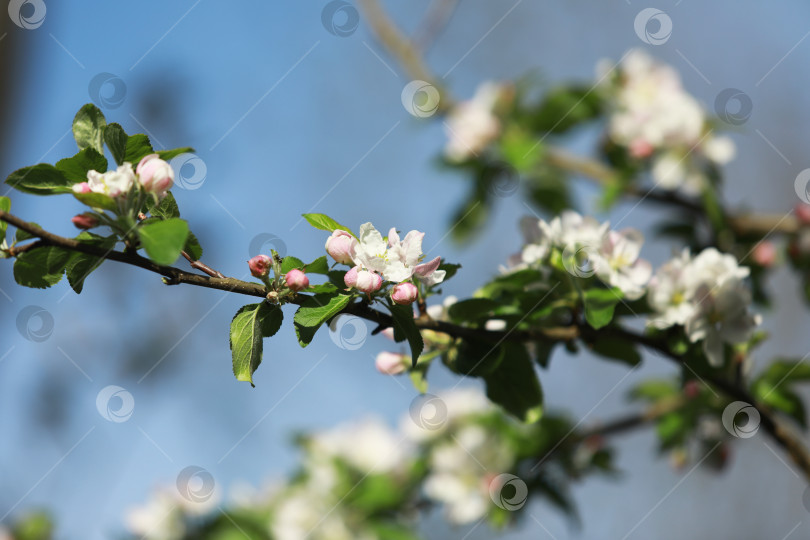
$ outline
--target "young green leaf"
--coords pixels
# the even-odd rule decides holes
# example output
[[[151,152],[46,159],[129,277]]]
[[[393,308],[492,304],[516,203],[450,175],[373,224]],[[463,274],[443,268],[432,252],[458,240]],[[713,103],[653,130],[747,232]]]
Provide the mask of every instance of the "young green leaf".
[[[311,341],[315,333],[322,324],[336,315],[346,307],[352,299],[351,295],[331,293],[319,294],[306,298],[295,313],[294,322],[300,346],[306,347]]]
[[[33,288],[48,288],[59,282],[71,256],[71,252],[54,246],[47,246],[24,252],[17,257],[14,263],[13,270],[15,281],[20,285]]]
[[[0,211],[6,212],[10,212],[11,204],[10,198],[4,196],[0,196]],[[0,221],[0,243],[2,243],[5,238],[6,233],[8,224],[4,221]]]
[[[188,153],[192,153],[195,151],[194,148],[188,147],[175,148],[177,149],[165,150],[159,151],[157,152],[160,158],[166,161],[169,161],[175,157],[182,154]],[[178,173],[180,171],[175,171]]]
[[[183,249],[193,260],[198,261],[202,258],[203,250],[196,236],[190,231],[185,245]]]
[[[595,329],[599,329],[607,325],[612,321],[616,304],[622,300],[621,292],[617,289],[594,289],[585,290],[584,297],[585,316],[587,322]]]
[[[148,209],[149,213],[154,217],[157,217],[162,219],[179,218],[180,216],[180,212],[176,200],[171,192],[167,192],[166,196],[157,204],[152,204]]]
[[[97,256],[79,252],[74,252],[66,268],[66,275],[71,288],[78,294],[82,293],[84,282],[87,277],[101,265],[105,259]],[[91,244],[106,250],[112,250],[117,241],[116,237],[112,236],[105,238],[86,232],[82,232],[77,238],[80,242]]]
[[[148,223],[137,228],[137,232],[143,248],[151,260],[160,265],[169,265],[175,262],[186,243],[189,233],[188,224],[183,220],[174,218],[166,220]]]
[[[411,350],[412,360],[412,366],[416,366],[419,358],[424,348],[424,344],[423,339],[419,330],[415,323],[412,307],[393,304],[388,306],[393,318],[395,334],[397,337],[402,336],[408,341]]]
[[[85,148],[72,157],[63,159],[57,162],[55,167],[62,172],[67,179],[73,184],[87,181],[87,171],[94,170],[102,173],[107,171],[108,164],[106,159],[93,148]]]
[[[250,382],[253,386],[253,374],[259,366],[262,360],[263,346],[263,338],[273,336],[281,326],[283,318],[283,314],[279,306],[265,302],[243,306],[236,314],[231,322],[230,333],[230,346],[232,353],[233,372],[237,380]]]
[[[329,271],[329,267],[327,259],[325,255],[316,259],[310,263],[305,266],[306,272],[309,273],[313,273],[327,275]]]
[[[526,349],[522,344],[509,342],[504,344],[504,358],[497,368],[484,377],[486,384],[486,394],[491,401],[500,405],[508,412],[525,422],[530,423],[538,421],[542,415],[543,395],[539,380],[533,366],[532,361]]]
[[[107,147],[118,165],[122,165],[124,163],[125,159],[128,136],[121,126],[117,123],[111,123],[113,124],[108,124],[104,132],[104,139]]]
[[[11,173],[4,183],[19,191],[37,195],[48,195],[62,193],[68,193],[72,191],[71,187],[74,183],[67,178],[64,173],[52,165],[48,164],[40,164],[20,169]]]
[[[85,104],[78,112],[74,118],[73,125],[73,134],[79,149],[92,148],[96,150],[99,155],[103,155],[104,132],[106,125],[106,121],[102,112],[94,104]]]
[[[109,210],[114,211],[118,209],[118,206],[115,200],[111,197],[105,194],[92,192],[81,193],[73,192],[75,198],[84,204],[92,208]]]
[[[641,361],[641,355],[633,345],[622,339],[610,336],[599,336],[591,345],[594,352],[599,355],[610,359],[617,360],[631,366],[637,366]]]
[[[154,153],[154,151],[148,138],[145,134],[135,134],[128,137],[125,150],[124,161],[131,163],[133,166],[137,166],[141,159],[147,155]]]
[[[354,236],[354,233],[349,228],[342,225],[326,215],[317,213],[310,213],[301,215],[316,229],[332,232],[337,229],[340,229],[350,233]]]
[[[293,269],[297,269],[304,270],[304,264],[299,258],[288,256],[283,258],[281,265],[281,272],[286,274],[288,272]]]

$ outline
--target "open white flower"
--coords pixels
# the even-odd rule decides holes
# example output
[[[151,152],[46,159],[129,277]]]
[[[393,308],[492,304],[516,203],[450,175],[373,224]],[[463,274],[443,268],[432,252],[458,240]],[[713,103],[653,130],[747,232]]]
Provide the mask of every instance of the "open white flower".
[[[430,473],[424,483],[425,494],[430,498],[443,503],[449,520],[457,524],[471,523],[485,516],[492,504],[489,493],[490,471],[506,471],[514,464],[514,450],[502,442],[489,437],[483,427],[475,425],[467,425],[458,430],[451,439],[442,442],[432,449],[430,457]]]
[[[612,106],[613,110],[608,121],[608,136],[618,145],[625,146],[633,157],[642,158],[653,157],[651,174],[656,185],[666,189],[683,189],[686,193],[697,194],[707,185],[706,174],[695,160],[704,159],[720,166],[733,158],[735,151],[734,144],[729,138],[713,135],[709,130],[705,111],[694,97],[685,91],[677,72],[669,66],[656,61],[643,51],[636,48],[627,54],[618,69],[620,76],[610,79],[615,88]]]
[[[656,314],[648,320],[648,325],[656,328],[663,329],[676,325],[684,325],[694,311],[694,306],[690,301],[692,293],[686,274],[690,270],[691,256],[688,249],[684,249],[679,256],[672,259],[659,268],[649,283],[647,298],[649,304]]]
[[[446,157],[452,161],[464,161],[478,155],[482,151],[494,140],[499,136],[501,129],[501,122],[493,111],[498,100],[503,92],[503,88],[498,84],[491,82],[485,82],[477,90],[472,99],[458,104],[449,112],[445,125],[448,140],[445,150]]]
[[[404,239],[400,238],[395,228],[390,229],[387,243],[370,222],[361,225],[357,244],[354,250],[353,259],[355,264],[365,269],[379,273],[388,281],[395,282],[401,282],[414,277],[421,280],[430,286],[442,282],[446,274],[445,270],[438,270],[441,259],[437,257],[426,263],[419,264],[422,258],[422,241],[425,233],[414,230],[408,232]]]
[[[539,225],[544,236],[550,240],[553,245],[563,248],[578,246],[600,246],[609,229],[609,222],[601,223],[591,217],[584,217],[576,212],[567,209],[549,222],[539,221]]]
[[[136,181],[135,173],[131,164],[126,162],[114,171],[109,171],[104,173],[100,173],[94,170],[88,171],[87,175],[88,181],[73,185],[73,191],[77,193],[86,193],[90,192],[103,194],[115,198],[128,193]]]
[[[714,366],[722,365],[724,344],[734,345],[747,341],[761,321],[759,316],[750,312],[751,293],[745,282],[750,269],[740,266],[732,255],[721,253],[714,248],[707,248],[692,260],[686,250],[660,268],[650,283],[649,304],[657,314],[648,321],[649,326],[664,328],[675,325],[683,325],[690,342],[702,341],[704,351],[710,364]]]
[[[590,255],[596,275],[610,285],[619,288],[627,299],[636,300],[644,294],[646,286],[652,274],[652,269],[649,262],[639,258],[640,253],[643,242],[643,235],[635,229],[627,229],[621,232],[610,231],[605,235],[599,249]]]

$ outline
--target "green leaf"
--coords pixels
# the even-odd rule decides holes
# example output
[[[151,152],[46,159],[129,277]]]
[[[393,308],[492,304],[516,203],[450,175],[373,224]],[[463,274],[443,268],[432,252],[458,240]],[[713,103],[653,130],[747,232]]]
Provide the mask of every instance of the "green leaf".
[[[85,104],[78,112],[74,118],[73,125],[73,134],[79,149],[92,148],[96,150],[99,155],[103,155],[104,132],[106,125],[106,121],[102,112],[94,104]]]
[[[263,303],[243,306],[236,314],[231,322],[230,333],[230,347],[232,352],[233,372],[237,380],[250,382],[253,386],[253,374],[262,361],[263,343],[263,338],[273,336],[281,326],[283,317],[282,311],[278,305]]]
[[[486,393],[489,399],[501,406],[508,412],[527,423],[533,423],[539,420],[542,415],[543,395],[541,387],[531,359],[525,347],[518,343],[504,343],[505,352],[504,357],[497,368],[484,377],[486,384]]]
[[[325,255],[316,259],[310,263],[305,266],[306,272],[311,273],[327,275],[329,271],[329,265]]]
[[[64,173],[52,165],[48,164],[39,164],[32,166],[23,168],[13,172],[9,176],[6,180],[6,184],[19,191],[37,195],[47,195],[72,192],[72,187],[73,183],[64,175]]]
[[[325,294],[319,294],[306,298],[295,313],[294,322],[300,346],[306,347],[311,341],[315,333],[322,324],[336,315],[346,307],[352,299],[351,295],[329,293]]]
[[[197,261],[201,259],[203,252],[203,250],[196,236],[189,230],[187,241],[183,249],[193,260]]]
[[[113,123],[106,126],[104,133],[104,140],[117,165],[122,165],[125,160],[128,136],[121,126],[117,123]]]
[[[584,292],[584,304],[586,321],[595,329],[599,329],[607,325],[612,321],[616,304],[621,301],[622,296],[620,290],[615,289],[590,289]]]
[[[124,161],[131,163],[133,166],[137,166],[141,159],[147,155],[155,153],[148,138],[145,134],[133,134],[127,140]]]
[[[106,159],[93,148],[85,148],[72,157],[63,159],[57,162],[55,167],[62,172],[67,179],[73,184],[87,181],[87,173],[92,170],[102,173],[107,171],[108,164]]]
[[[641,400],[653,403],[665,398],[673,397],[681,392],[680,388],[673,380],[665,379],[655,379],[642,382],[630,390],[629,397],[632,400]]]
[[[0,196],[0,211],[6,212],[10,212],[11,206],[11,202],[10,198],[4,196]],[[5,221],[0,220],[0,244],[4,240],[8,225]]]
[[[761,383],[757,389],[757,394],[761,396],[762,402],[771,407],[784,413],[792,418],[803,428],[807,429],[807,423],[805,407],[800,396],[785,386],[771,386],[766,383]],[[766,392],[764,387],[769,387]]]
[[[305,265],[299,258],[288,256],[283,258],[281,265],[281,273],[285,274],[291,270],[296,269],[303,270]]]
[[[323,214],[315,213],[310,213],[301,215],[316,229],[324,230],[332,233],[335,229],[340,229],[350,233],[354,236],[354,233],[348,228],[340,224],[331,218]]]
[[[464,339],[455,349],[451,349],[446,359],[449,367],[454,371],[460,374],[476,377],[484,377],[496,370],[504,358],[505,349],[503,345],[483,340],[469,339]]]
[[[558,134],[562,133],[578,125],[598,117],[602,109],[602,102],[598,91],[595,91],[593,86],[586,86],[565,86],[552,89],[545,96],[542,102],[531,115],[532,125],[535,130],[542,132],[548,132]]]
[[[54,246],[47,246],[27,251],[21,254],[16,258],[13,268],[14,280],[20,285],[33,288],[48,288],[59,282],[66,267],[71,257],[71,252]]]
[[[105,259],[94,255],[78,252],[74,252],[66,268],[66,274],[71,287],[78,295],[82,292],[85,279],[103,263]],[[112,250],[118,239],[113,236],[105,238],[86,232],[82,232],[77,238],[79,241],[99,247],[106,250]]]
[[[166,161],[169,161],[175,157],[182,154],[188,153],[192,153],[195,151],[194,148],[188,147],[175,148],[177,149],[165,150],[159,151],[157,152],[160,158]]]
[[[92,208],[115,211],[119,209],[118,205],[114,199],[106,194],[91,192],[82,193],[72,192],[75,198],[84,204]]]
[[[15,232],[14,241],[18,243],[18,242],[22,242],[29,239],[36,238],[36,236],[26,231],[18,228]],[[39,224],[34,222],[28,222],[31,224],[39,227]]]
[[[337,291],[337,287],[331,282],[327,282],[325,283],[316,285],[312,285],[306,289],[305,293],[306,292],[318,294],[323,293],[331,293]]]
[[[424,348],[424,344],[423,339],[414,319],[413,308],[410,306],[405,306],[394,304],[388,306],[393,318],[395,335],[403,336],[408,342],[411,350],[412,360],[412,366],[415,367]]]
[[[641,356],[636,348],[625,340],[611,336],[599,336],[591,345],[593,352],[603,357],[619,361],[631,366],[637,366],[641,361]]]
[[[461,264],[447,263],[442,259],[440,266],[439,265],[438,270],[445,270],[446,274],[443,282],[445,282],[452,278],[458,271],[462,266]]]
[[[458,322],[476,322],[481,320],[490,318],[495,310],[499,307],[499,303],[493,300],[486,298],[473,298],[460,301],[454,304],[448,309],[448,313],[451,319]]]
[[[153,217],[157,217],[163,219],[180,218],[180,213],[179,208],[173,195],[171,192],[167,192],[166,196],[156,205],[150,205],[149,212]]]
[[[169,265],[175,262],[186,243],[189,233],[188,224],[183,220],[174,218],[166,220],[154,222],[137,227],[137,232],[143,248],[151,260],[160,265]]]

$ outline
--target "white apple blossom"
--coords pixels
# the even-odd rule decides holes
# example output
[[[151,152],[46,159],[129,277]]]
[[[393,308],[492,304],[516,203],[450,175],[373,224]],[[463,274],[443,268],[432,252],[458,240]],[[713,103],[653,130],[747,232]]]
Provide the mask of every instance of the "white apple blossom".
[[[501,122],[495,114],[494,109],[504,90],[502,86],[492,82],[486,82],[480,85],[472,99],[458,104],[448,113],[445,125],[445,129],[448,139],[445,149],[445,155],[449,160],[459,162],[475,157],[500,135],[501,129]]]
[[[401,282],[414,277],[424,282],[429,286],[437,284],[442,282],[446,274],[445,270],[438,270],[441,258],[437,257],[426,263],[419,263],[423,257],[422,248],[422,240],[425,233],[414,230],[408,232],[404,239],[400,238],[395,228],[390,229],[387,244],[380,233],[370,222],[361,225],[357,243],[352,256],[355,264],[367,270],[381,274],[385,280],[393,282]]]
[[[522,218],[521,227],[526,243],[521,252],[510,257],[507,273],[531,266],[542,268],[553,248],[560,250],[567,259],[566,265],[578,266],[587,257],[588,269],[571,268],[572,273],[585,278],[593,273],[606,284],[620,289],[626,298],[633,300],[640,298],[644,293],[652,272],[650,264],[645,260],[639,258],[643,237],[640,232],[633,229],[626,229],[622,231],[610,231],[608,222],[601,223],[590,217],[584,217],[573,211],[565,211],[548,223],[534,218]]]
[[[694,306],[690,301],[692,292],[686,274],[690,271],[691,255],[688,249],[684,249],[680,255],[670,260],[660,267],[649,282],[647,298],[649,304],[656,314],[648,320],[648,325],[659,329],[663,329],[675,325],[684,325],[694,311]]]
[[[390,472],[406,464],[410,449],[409,443],[377,419],[368,419],[355,423],[341,426],[315,435],[311,438],[309,449],[315,457],[328,459],[339,458],[360,471],[382,473]]]
[[[474,425],[467,425],[458,430],[451,439],[444,441],[432,448],[429,460],[430,464],[430,472],[425,480],[424,489],[428,497],[444,504],[446,514],[451,522],[458,524],[471,523],[486,515],[492,504],[489,492],[489,483],[494,476],[510,468],[514,463],[515,457],[514,450],[500,440],[491,438],[482,426]]]
[[[614,88],[611,113],[608,123],[608,135],[612,141],[627,148],[632,156],[640,159],[652,157],[651,174],[656,185],[666,189],[681,189],[690,194],[700,193],[707,181],[705,173],[699,165],[701,158],[720,166],[734,158],[735,148],[729,137],[715,136],[711,131],[703,108],[696,99],[684,90],[678,73],[669,66],[656,61],[642,50],[634,49],[627,54],[618,69],[619,76],[611,79]],[[606,69],[601,63],[598,72]]]
[[[702,341],[703,350],[710,364],[714,366],[722,365],[724,344],[736,345],[747,341],[761,321],[760,317],[750,312],[751,293],[745,282],[750,269],[740,266],[732,255],[721,253],[714,248],[707,248],[693,259],[685,252],[659,269],[650,285],[649,303],[657,315],[648,320],[648,325],[658,328],[666,328],[673,325],[683,325],[690,342]]]
[[[155,492],[152,496],[144,505],[130,509],[125,516],[125,523],[129,531],[135,535],[146,540],[172,540],[183,537],[186,531],[186,527],[179,495],[169,488],[164,488]]]
[[[605,235],[599,249],[590,255],[596,275],[612,286],[620,289],[626,298],[633,300],[640,298],[644,293],[652,272],[652,268],[649,262],[639,258],[643,237],[639,231],[632,229],[627,229],[621,232],[610,231]]]
[[[126,162],[114,171],[109,171],[104,173],[100,173],[94,170],[88,171],[87,175],[88,181],[76,184],[72,188],[75,193],[86,193],[90,192],[103,194],[115,198],[127,194],[135,183],[136,179],[135,173],[131,164]]]

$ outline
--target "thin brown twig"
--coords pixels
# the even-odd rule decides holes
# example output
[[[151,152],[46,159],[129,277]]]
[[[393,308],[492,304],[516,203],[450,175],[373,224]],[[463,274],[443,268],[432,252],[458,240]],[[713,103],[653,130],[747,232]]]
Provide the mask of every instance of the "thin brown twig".
[[[56,235],[5,211],[0,211],[0,219],[40,239],[19,248],[7,250],[10,255],[17,255],[33,250],[51,246],[84,253],[139,267],[163,276],[166,284],[187,284],[257,297],[265,298],[267,291],[263,284],[247,282],[233,278],[222,278],[188,272],[174,267],[158,265],[136,253],[111,251],[101,247]],[[616,326],[611,326],[598,330],[585,326],[576,326],[522,330],[493,331],[457,325],[449,322],[420,317],[414,321],[419,329],[441,332],[455,338],[479,341],[500,342],[505,340],[525,342],[566,342],[580,338],[591,340],[600,335],[619,337],[629,342],[654,349],[680,365],[684,362],[683,357],[674,353],[662,341]],[[706,380],[734,399],[752,404],[760,413],[763,427],[787,452],[810,481],[810,454],[801,441],[792,432],[779,422],[771,410],[760,403],[745,389],[720,378],[714,377]],[[392,317],[361,302],[349,305],[342,311],[376,323],[382,328],[394,326]],[[306,300],[305,295],[290,298],[290,303],[299,304]]]

